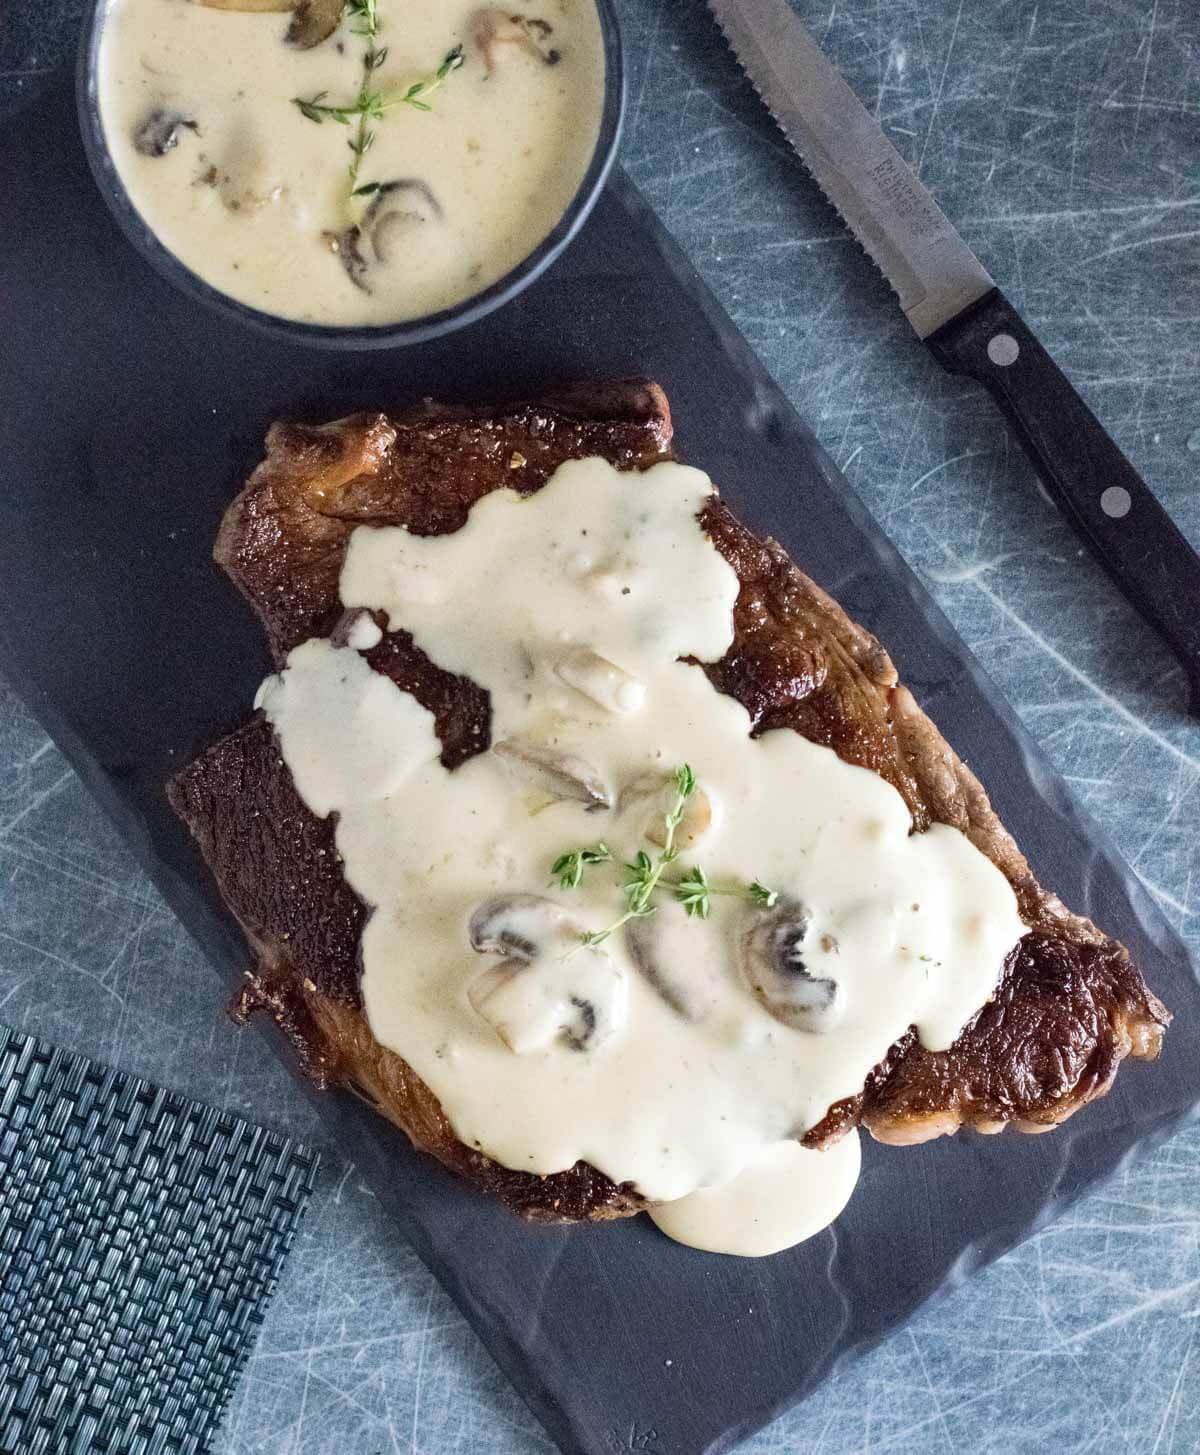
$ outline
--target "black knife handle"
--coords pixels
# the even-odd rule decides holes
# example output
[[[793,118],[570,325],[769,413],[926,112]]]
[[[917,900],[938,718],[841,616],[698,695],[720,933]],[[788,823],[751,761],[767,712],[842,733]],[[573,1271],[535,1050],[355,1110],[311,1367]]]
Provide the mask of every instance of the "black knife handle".
[[[1159,632],[1182,664],[1190,689],[1189,711],[1200,717],[1200,559],[1130,463],[1005,296],[998,289],[933,334],[927,341],[934,355],[949,372],[968,375],[984,384],[996,400],[1038,471],[1046,489],[1133,606]]]

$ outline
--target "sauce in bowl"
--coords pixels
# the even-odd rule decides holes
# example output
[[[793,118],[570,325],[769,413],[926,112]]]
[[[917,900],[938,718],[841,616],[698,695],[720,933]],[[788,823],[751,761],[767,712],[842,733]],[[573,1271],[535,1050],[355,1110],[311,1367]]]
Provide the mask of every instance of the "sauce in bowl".
[[[423,318],[469,300],[516,269],[551,233],[573,202],[596,151],[605,101],[605,44],[595,0],[534,0],[525,14],[464,0],[354,0],[342,13],[336,0],[303,0],[289,13],[277,13],[289,0],[233,0],[256,9],[227,9],[193,0],[113,0],[103,23],[95,72],[99,115],[110,156],[134,208],[165,247],[211,287],[266,314],[329,327],[377,326]]]

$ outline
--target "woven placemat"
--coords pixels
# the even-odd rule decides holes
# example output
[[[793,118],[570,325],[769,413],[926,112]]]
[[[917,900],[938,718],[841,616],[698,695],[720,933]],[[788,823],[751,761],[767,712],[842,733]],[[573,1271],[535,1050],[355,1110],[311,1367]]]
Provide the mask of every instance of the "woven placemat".
[[[258,1327],[313,1186],[317,1157],[289,1140],[232,1116],[0,1027],[0,1450],[6,1455],[193,1455],[206,1449]]]

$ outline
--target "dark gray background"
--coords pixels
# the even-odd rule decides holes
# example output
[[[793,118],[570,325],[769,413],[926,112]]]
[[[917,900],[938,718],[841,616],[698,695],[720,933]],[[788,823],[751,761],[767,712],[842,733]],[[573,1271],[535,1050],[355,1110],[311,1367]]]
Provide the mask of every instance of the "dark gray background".
[[[1181,677],[1063,530],[983,399],[942,375],[911,338],[885,290],[758,111],[697,2],[624,1],[633,82],[625,162],[796,403],[1092,812],[1110,831],[1192,946],[1200,945],[1195,814],[1200,795],[1200,730],[1177,715]],[[1200,539],[1200,20],[1192,1],[908,0],[811,4],[800,8],[988,264],[1194,539]],[[835,1380],[804,1407],[748,1443],[749,1451],[957,1450],[1179,1452],[1200,1449],[1200,1363],[1191,1351],[1200,1307],[1200,1134],[1184,1134]],[[313,1137],[317,1128],[282,1070],[213,1014],[212,978],[28,715],[8,697],[0,708],[0,1019]],[[330,1155],[320,1191],[218,1450],[529,1452],[548,1444],[422,1267],[402,1248],[355,1173]],[[0,19],[0,83],[8,100],[71,48],[77,11],[9,0]]]

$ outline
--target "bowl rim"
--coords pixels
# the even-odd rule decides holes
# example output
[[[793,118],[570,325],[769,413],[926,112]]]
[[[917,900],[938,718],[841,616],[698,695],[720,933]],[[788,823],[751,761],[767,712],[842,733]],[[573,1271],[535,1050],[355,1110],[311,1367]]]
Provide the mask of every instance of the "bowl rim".
[[[100,45],[107,14],[116,0],[90,0],[80,39],[76,73],[76,104],[85,153],[97,187],[127,240],[160,276],[195,300],[237,322],[284,341],[337,350],[358,351],[398,347],[430,341],[466,327],[514,299],[548,268],[580,231],[600,195],[614,163],[623,129],[627,92],[622,34],[614,0],[594,0],[600,22],[605,68],[604,95],[599,132],[589,164],[575,192],[555,227],[516,267],[481,291],[444,310],[409,320],[375,325],[324,325],[289,319],[241,302],[207,282],[167,247],[137,211],[109,149],[100,112],[97,74]]]

